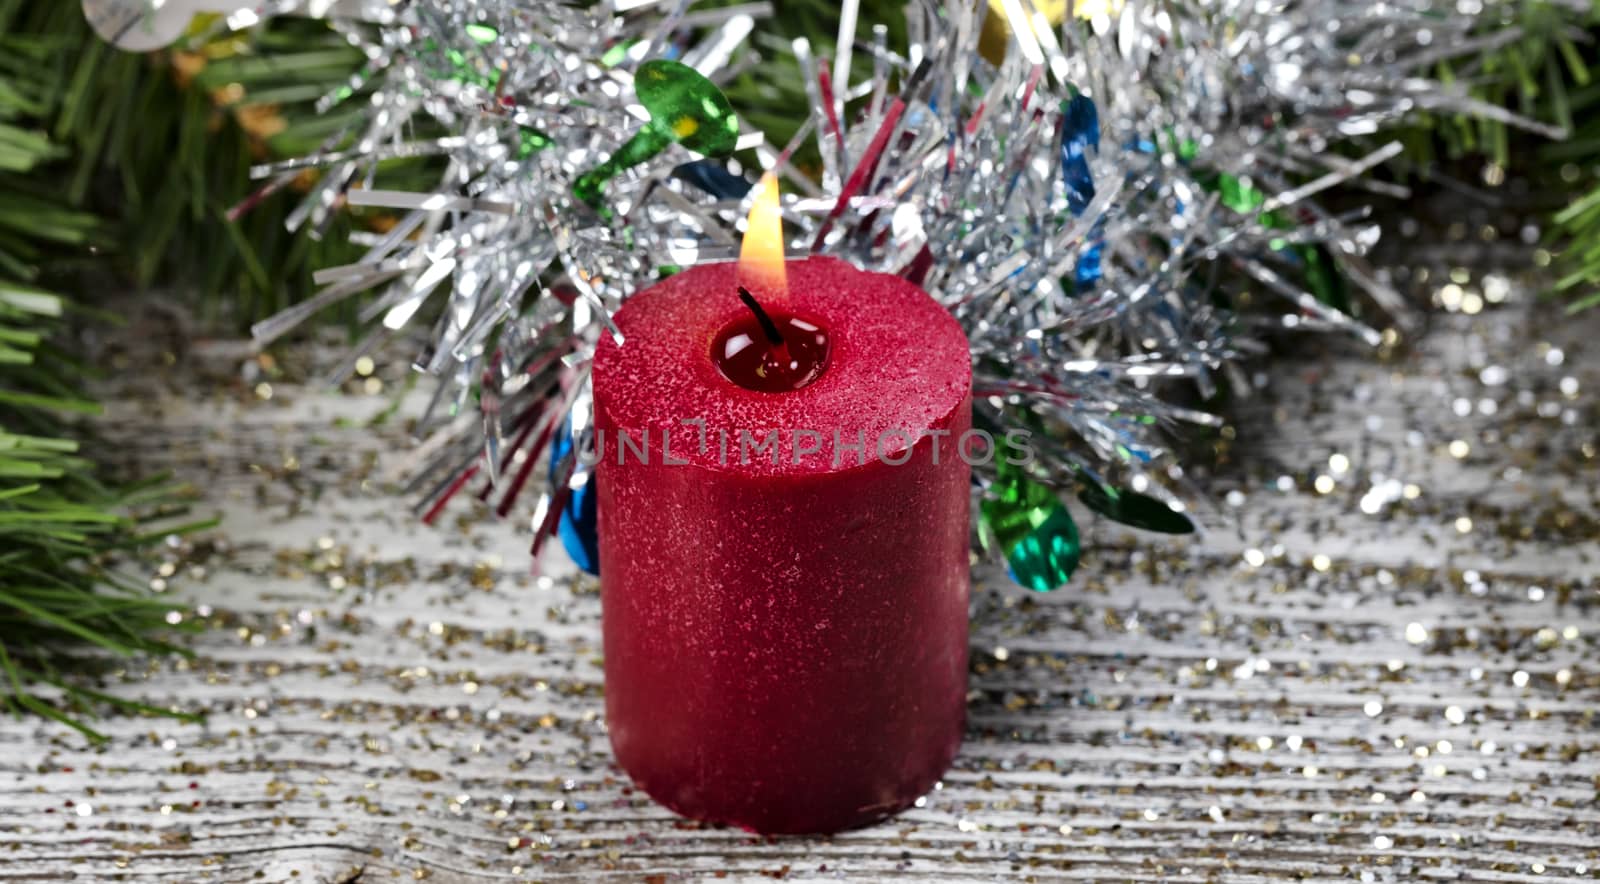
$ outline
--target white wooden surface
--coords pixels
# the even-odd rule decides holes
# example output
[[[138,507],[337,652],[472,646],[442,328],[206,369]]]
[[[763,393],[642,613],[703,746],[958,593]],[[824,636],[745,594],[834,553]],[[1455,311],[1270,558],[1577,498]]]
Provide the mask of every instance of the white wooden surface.
[[[138,663],[112,686],[118,693],[207,713],[203,727],[155,719],[105,718],[106,748],[37,720],[0,720],[0,881],[95,879],[198,881],[593,880],[1542,880],[1600,876],[1600,682],[1595,391],[1600,389],[1600,311],[1570,322],[1513,286],[1507,303],[1437,319],[1414,353],[1381,365],[1356,349],[1304,357],[1279,368],[1263,396],[1243,406],[1231,463],[1202,482],[1219,503],[1209,533],[1188,542],[1127,535],[1078,511],[1091,550],[1069,589],[1031,595],[984,577],[976,589],[969,735],[955,767],[923,806],[880,826],[827,839],[766,839],[682,822],[630,789],[612,763],[604,731],[597,596],[590,580],[529,575],[524,523],[493,524],[461,506],[429,530],[379,486],[407,448],[400,423],[364,428],[386,396],[332,397],[280,379],[264,401],[238,375],[248,352],[239,342],[200,341],[175,362],[127,354],[104,430],[122,458],[189,478],[227,521],[213,539],[173,548],[170,591],[212,612],[192,663]],[[1372,470],[1419,486],[1420,496],[1369,516],[1359,506]],[[1312,486],[1337,451],[1353,464],[1327,495]],[[1485,385],[1489,365],[1510,369],[1508,383]],[[1448,452],[1453,439],[1470,443],[1464,459]],[[1559,366],[1540,343],[1563,348]]]

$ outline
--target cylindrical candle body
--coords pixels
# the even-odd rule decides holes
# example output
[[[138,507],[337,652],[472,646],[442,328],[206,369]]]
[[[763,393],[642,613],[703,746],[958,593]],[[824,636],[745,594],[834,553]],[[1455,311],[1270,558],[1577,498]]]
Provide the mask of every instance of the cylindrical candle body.
[[[742,389],[718,372],[710,352],[720,331],[741,318],[735,265],[707,265],[684,272],[627,302],[615,318],[627,343],[602,342],[593,365],[601,459],[596,468],[608,728],[619,763],[651,796],[685,815],[765,832],[827,832],[866,824],[907,806],[936,783],[955,754],[963,727],[967,660],[970,474],[958,446],[971,421],[970,366],[965,338],[951,316],[920,289],[896,277],[864,273],[832,258],[790,262],[788,299],[767,298],[767,309],[818,325],[830,336],[827,365],[810,386],[780,393]]]

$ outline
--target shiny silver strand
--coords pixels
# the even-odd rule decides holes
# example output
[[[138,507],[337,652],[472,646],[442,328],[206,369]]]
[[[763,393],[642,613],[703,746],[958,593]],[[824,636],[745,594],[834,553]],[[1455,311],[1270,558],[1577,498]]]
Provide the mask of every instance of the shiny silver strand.
[[[414,364],[439,382],[418,434],[430,438],[412,484],[429,516],[476,477],[506,514],[547,450],[582,452],[592,417],[586,364],[622,301],[678,266],[735,259],[748,203],[738,186],[696,184],[684,165],[698,159],[678,144],[607,182],[602,211],[573,196],[577,178],[606,160],[649,118],[631,84],[641,62],[675,58],[721,84],[779,50],[794,55],[812,106],[793,144],[776,146],[746,125],[724,170],[748,183],[765,171],[780,176],[790,256],[819,252],[917,281],[962,321],[971,342],[979,425],[1033,431],[1039,458],[1029,475],[1063,487],[1086,482],[1130,483],[1182,510],[1187,497],[1169,435],[1181,423],[1221,424],[1185,402],[1232,383],[1238,361],[1262,353],[1261,334],[1276,329],[1337,330],[1376,343],[1380,326],[1405,326],[1405,305],[1363,261],[1381,230],[1365,211],[1332,211],[1316,201],[1328,188],[1362,188],[1391,199],[1405,188],[1365,176],[1399,152],[1382,133],[1417,112],[1477,114],[1557,137],[1562,133],[1471,98],[1464,86],[1426,78],[1440,60],[1476,56],[1519,36],[1503,3],[1483,2],[1272,0],[1075,3],[1055,26],[1031,2],[907,2],[909,46],[902,56],[876,27],[856,28],[857,2],[842,4],[840,51],[824,60],[807,43],[750,45],[768,3],[698,10],[690,2],[602,2],[586,9],[530,0],[434,0],[401,4],[344,2],[333,21],[370,63],[322,107],[363,102],[364,122],[316,155],[255,169],[270,189],[312,165],[323,174],[288,224],[320,228],[345,204],[390,207],[399,219],[356,263],[320,272],[321,292],[254,329],[265,344],[319,309],[368,291],[366,353],[427,317],[434,323]],[[570,452],[542,482],[534,522],[541,538],[589,472]],[[384,160],[418,155],[444,158],[437,187],[417,193],[382,190]],[[988,17],[1001,16],[1010,46],[995,60],[978,48]],[[795,149],[812,145],[819,160],[816,174],[795,168]],[[1335,298],[1310,282],[1318,271],[1348,290]]]

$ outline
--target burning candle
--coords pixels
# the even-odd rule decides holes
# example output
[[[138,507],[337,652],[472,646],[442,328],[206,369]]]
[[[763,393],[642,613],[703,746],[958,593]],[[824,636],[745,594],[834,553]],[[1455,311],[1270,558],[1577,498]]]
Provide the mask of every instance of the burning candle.
[[[955,320],[925,292],[899,277],[868,273],[829,257],[783,262],[775,186],[757,195],[740,263],[693,267],[630,299],[614,317],[626,342],[602,341],[592,366],[600,457],[596,469],[608,728],[618,762],[648,794],[684,815],[767,833],[834,831],[870,823],[908,805],[938,781],[956,752],[963,727],[967,669],[969,468],[960,447],[972,421],[967,341]]]

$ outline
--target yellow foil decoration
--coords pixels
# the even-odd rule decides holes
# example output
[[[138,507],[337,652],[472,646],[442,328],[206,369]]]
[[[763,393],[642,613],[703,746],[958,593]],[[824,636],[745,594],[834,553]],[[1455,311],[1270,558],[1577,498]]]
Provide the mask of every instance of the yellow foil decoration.
[[[981,55],[992,64],[998,66],[1004,61],[1012,36],[1010,23],[1004,9],[1004,0],[987,0],[989,8],[982,27],[979,46]],[[1089,20],[1101,15],[1111,17],[1121,10],[1122,0],[1077,0],[1073,5],[1073,12],[1076,18]],[[1064,0],[1032,0],[1031,7],[1046,17],[1051,26],[1059,26],[1066,16],[1068,1]]]

